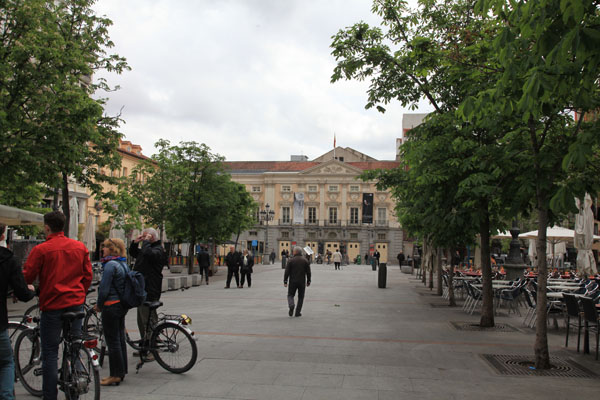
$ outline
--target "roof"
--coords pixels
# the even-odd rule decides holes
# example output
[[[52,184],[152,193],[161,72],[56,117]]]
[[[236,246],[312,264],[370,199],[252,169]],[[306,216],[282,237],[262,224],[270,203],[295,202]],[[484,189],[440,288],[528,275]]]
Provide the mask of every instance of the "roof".
[[[306,161],[302,162],[290,161],[231,161],[224,163],[226,169],[233,173],[254,173],[277,172],[299,172],[323,164],[322,162]],[[347,164],[364,170],[385,169],[392,169],[398,167],[401,163],[394,161],[370,161],[368,162],[348,162]]]

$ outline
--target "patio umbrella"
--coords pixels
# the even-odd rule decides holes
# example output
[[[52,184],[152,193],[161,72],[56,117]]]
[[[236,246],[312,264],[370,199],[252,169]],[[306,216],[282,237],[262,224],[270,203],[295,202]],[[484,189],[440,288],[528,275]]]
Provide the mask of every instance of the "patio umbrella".
[[[96,232],[95,216],[91,213],[89,213],[87,219],[83,235],[83,242],[88,249],[90,253],[94,253],[96,246],[96,235],[95,230]]]
[[[35,212],[28,211],[13,207],[2,205],[0,205],[0,222],[10,226],[21,225],[36,225],[43,226],[43,215]]]
[[[574,242],[577,249],[577,271],[586,275],[595,275],[597,271],[596,265],[592,250],[591,251],[594,237],[593,233],[594,225],[594,217],[591,209],[592,201],[590,196],[587,192],[582,203],[579,198],[575,198],[576,204],[579,210],[578,214],[576,215],[575,226]]]
[[[79,209],[78,202],[76,197],[72,197],[69,201],[70,218],[69,227],[69,238],[77,240],[78,238],[79,213]]]
[[[512,238],[511,232],[507,230],[505,231],[499,232],[491,236],[492,239],[497,239]]]

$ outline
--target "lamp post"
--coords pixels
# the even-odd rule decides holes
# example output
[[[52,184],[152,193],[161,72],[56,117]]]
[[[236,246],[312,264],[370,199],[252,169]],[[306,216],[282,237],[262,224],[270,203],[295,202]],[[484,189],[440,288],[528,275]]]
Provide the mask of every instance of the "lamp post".
[[[270,209],[270,206],[267,202],[264,209],[259,212],[260,216],[260,220],[265,222],[266,227],[265,230],[265,246],[263,254],[267,254],[268,250],[268,225],[270,220],[271,222],[274,218],[275,213],[274,211]]]

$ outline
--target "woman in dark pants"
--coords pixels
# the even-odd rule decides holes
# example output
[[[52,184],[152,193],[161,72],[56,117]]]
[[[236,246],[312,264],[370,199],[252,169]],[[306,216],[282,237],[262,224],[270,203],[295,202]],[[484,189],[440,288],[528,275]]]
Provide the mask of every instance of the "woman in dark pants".
[[[249,255],[248,250],[244,250],[241,262],[241,287],[243,287],[247,278],[248,285],[249,289],[251,286],[251,275],[253,271],[254,260],[253,256]]]
[[[104,270],[98,291],[96,310],[101,311],[101,315],[104,333],[108,348],[110,376],[101,380],[101,386],[118,385],[127,373],[127,361],[125,331],[125,317],[127,310],[122,307],[119,297],[119,293],[123,293],[125,282],[125,276],[129,271],[125,258],[126,252],[125,245],[121,239],[113,238],[104,241],[102,250],[103,254],[102,262]]]

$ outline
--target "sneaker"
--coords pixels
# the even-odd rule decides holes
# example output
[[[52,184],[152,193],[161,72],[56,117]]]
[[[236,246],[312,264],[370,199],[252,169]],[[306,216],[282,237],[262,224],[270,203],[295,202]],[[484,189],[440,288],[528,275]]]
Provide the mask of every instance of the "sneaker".
[[[294,312],[294,308],[296,307],[292,306],[290,307],[289,308],[289,315],[291,318]]]
[[[303,315],[299,312],[296,312],[295,317],[300,317]]]
[[[144,362],[150,362],[155,361],[154,355],[152,353],[148,353],[144,358]]]

